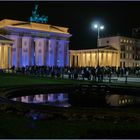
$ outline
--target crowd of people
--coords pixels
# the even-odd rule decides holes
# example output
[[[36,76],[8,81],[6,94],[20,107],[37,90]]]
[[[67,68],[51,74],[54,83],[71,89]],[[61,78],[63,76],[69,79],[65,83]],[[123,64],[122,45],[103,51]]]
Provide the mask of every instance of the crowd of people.
[[[114,76],[120,77],[129,76],[135,76],[140,77],[140,67],[123,67],[125,68],[117,67],[108,67],[110,66],[102,67],[67,67],[58,67],[38,66],[29,66],[18,68],[17,68],[14,66],[13,66],[7,70],[8,72],[17,73],[28,75],[36,75],[45,76],[49,76],[57,78],[64,78],[64,76],[66,76],[70,79],[77,79],[82,78],[84,81],[85,79],[92,80],[103,80],[104,77],[106,77],[110,78]]]

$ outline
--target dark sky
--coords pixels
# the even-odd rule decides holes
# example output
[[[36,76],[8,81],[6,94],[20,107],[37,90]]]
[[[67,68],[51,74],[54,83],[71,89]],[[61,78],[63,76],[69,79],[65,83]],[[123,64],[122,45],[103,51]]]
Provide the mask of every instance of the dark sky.
[[[91,23],[95,21],[98,21],[104,24],[105,28],[105,30],[101,32],[101,35],[104,36],[116,35],[119,34],[126,35],[131,33],[131,29],[135,27],[140,27],[140,2],[124,2],[118,1],[120,2],[108,1],[109,2],[101,1],[91,1],[87,2],[87,1],[83,2],[77,1],[78,2],[72,1],[37,1],[27,1],[19,2],[21,1],[9,2],[2,2],[1,0],[0,5],[0,20],[7,18],[8,19],[13,19],[25,21],[28,21],[29,17],[30,17],[35,4],[39,4],[38,10],[40,15],[47,15],[49,19],[48,24],[51,24],[61,26],[69,27],[69,32],[73,35],[70,40],[70,49],[83,49],[94,48],[96,47],[96,43],[97,31],[95,31],[91,30]]]

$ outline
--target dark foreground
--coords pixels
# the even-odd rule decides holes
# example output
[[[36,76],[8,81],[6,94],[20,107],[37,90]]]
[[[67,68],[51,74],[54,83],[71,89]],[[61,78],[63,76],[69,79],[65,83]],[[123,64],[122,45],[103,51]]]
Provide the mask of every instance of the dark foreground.
[[[62,120],[56,118],[53,120],[32,120],[27,118],[23,116],[18,116],[13,113],[7,113],[9,114],[1,113],[0,114],[0,138],[62,138],[113,138],[140,138],[140,114],[139,116],[140,111],[136,110],[130,109],[129,112],[134,112],[132,113],[125,112],[125,110],[119,110],[120,116],[113,116],[115,115],[114,111],[109,111],[108,109],[108,113],[110,113],[110,117],[104,119],[104,115],[103,115],[99,117],[91,118],[88,120],[77,120]],[[129,117],[127,116],[129,113]],[[127,114],[126,116],[124,115]],[[137,120],[136,118],[137,115]]]
[[[58,109],[34,107],[26,105],[19,104],[15,104],[1,101],[0,104],[0,138],[27,138],[25,139],[34,138],[46,138],[50,139],[53,138],[61,139],[66,138],[64,139],[72,138],[77,139],[81,138],[85,139],[90,138],[131,138],[131,139],[136,138],[140,138],[140,111],[139,107],[122,107],[118,108],[112,107],[103,107],[95,108],[97,107],[89,108],[73,108],[68,110],[66,109]],[[35,77],[27,76],[27,77],[19,75],[13,75],[5,74],[0,76],[1,78],[0,82],[1,90],[3,86],[7,89],[9,86],[18,85],[25,85],[46,84],[65,84],[81,83],[82,81],[65,80],[40,77]],[[33,110],[44,110],[45,119],[38,120],[34,120],[30,117],[27,116],[30,111],[30,107],[32,111]],[[50,112],[52,115],[51,117]]]

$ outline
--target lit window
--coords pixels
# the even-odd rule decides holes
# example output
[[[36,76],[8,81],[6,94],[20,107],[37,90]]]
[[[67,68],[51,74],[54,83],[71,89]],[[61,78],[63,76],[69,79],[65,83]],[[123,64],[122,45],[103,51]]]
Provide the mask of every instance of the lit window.
[[[120,48],[121,46],[121,51],[125,51],[125,45],[121,45]]]
[[[132,43],[132,40],[130,40],[130,43]]]
[[[123,57],[125,60],[125,54],[124,52]]]
[[[129,54],[129,58],[132,59],[132,54]]]
[[[120,39],[121,44],[123,41],[123,39]]]
[[[124,41],[125,42],[126,42],[125,38]]]
[[[125,62],[123,62],[123,67],[125,67]]]
[[[126,53],[126,60],[128,57],[128,53]]]
[[[123,56],[122,52],[120,55],[121,60],[123,57],[121,56]]]

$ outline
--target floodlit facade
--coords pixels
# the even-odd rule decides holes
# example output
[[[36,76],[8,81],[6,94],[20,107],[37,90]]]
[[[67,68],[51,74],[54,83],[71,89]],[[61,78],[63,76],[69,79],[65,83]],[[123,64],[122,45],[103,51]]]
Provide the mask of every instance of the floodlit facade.
[[[2,35],[0,35],[0,69],[4,69],[11,65],[11,50],[13,42],[13,41],[7,38]]]
[[[131,38],[120,36],[113,36],[115,37],[110,37],[100,38],[98,41],[98,48],[94,49],[78,50],[70,50],[70,66],[83,66],[81,67],[91,66],[96,67],[99,63],[99,66],[108,66],[125,67],[129,67],[140,66],[140,41],[139,39]]]
[[[68,32],[68,28],[50,25],[49,24],[45,24],[30,22],[26,22],[14,20],[5,19],[1,21],[0,22],[0,29],[3,29],[7,31],[6,37],[14,41],[10,51],[11,51],[11,55],[10,59],[11,63],[8,67],[15,66],[15,67],[30,66],[35,66],[33,65],[42,66],[68,66],[69,64],[69,39],[72,35]]]

